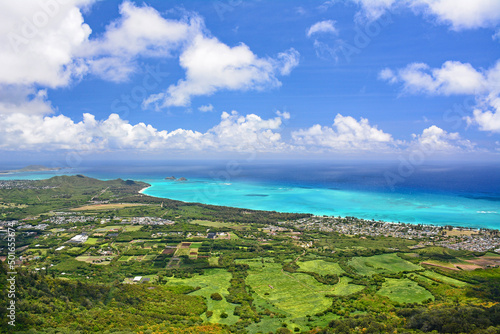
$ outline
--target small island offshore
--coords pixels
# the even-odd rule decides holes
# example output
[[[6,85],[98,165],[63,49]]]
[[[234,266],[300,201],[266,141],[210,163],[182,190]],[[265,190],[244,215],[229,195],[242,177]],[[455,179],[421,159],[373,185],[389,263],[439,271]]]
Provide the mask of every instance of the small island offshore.
[[[165,180],[177,181],[180,182],[186,181],[188,180],[184,177],[177,178],[173,176],[169,176],[171,177],[166,177]]]
[[[0,180],[0,223],[1,251],[0,282],[15,278],[15,312],[16,330],[22,333],[31,332],[91,333],[117,330],[134,333],[349,333],[496,333],[500,328],[500,291],[500,236],[498,230],[393,223],[347,217],[315,216],[305,213],[283,213],[189,203],[143,195],[139,192],[150,184],[131,180],[100,181],[83,175],[55,177],[42,181]],[[1,309],[3,330],[12,315],[5,304]],[[15,251],[8,245],[15,238]]]
[[[19,169],[0,171],[0,174],[20,173],[27,172],[32,172],[51,171],[58,171],[64,169],[61,167],[48,167],[41,165],[30,165],[23,168]]]

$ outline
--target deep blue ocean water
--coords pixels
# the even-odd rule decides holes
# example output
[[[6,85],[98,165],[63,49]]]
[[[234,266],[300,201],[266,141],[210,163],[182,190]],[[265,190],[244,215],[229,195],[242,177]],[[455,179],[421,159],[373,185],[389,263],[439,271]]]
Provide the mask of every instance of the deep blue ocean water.
[[[371,219],[398,222],[492,228],[500,229],[500,163],[438,163],[421,166],[412,166],[399,163],[375,162],[250,162],[243,160],[227,161],[187,161],[165,162],[154,161],[140,162],[94,163],[55,172],[19,173],[0,175],[0,179],[40,179],[65,174],[82,174],[101,179],[131,179],[144,181],[153,185],[142,192],[149,195],[185,201],[245,208],[289,212],[302,212],[320,215],[349,216]],[[181,182],[165,180],[167,176],[186,177],[187,181]],[[24,166],[0,166],[0,171]]]

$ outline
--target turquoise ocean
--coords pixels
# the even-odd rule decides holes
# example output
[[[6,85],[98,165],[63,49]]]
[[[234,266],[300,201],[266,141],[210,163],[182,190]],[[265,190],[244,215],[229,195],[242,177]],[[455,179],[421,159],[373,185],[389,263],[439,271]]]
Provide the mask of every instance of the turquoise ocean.
[[[139,180],[152,184],[143,193],[147,195],[183,201],[261,210],[309,213],[317,215],[342,216],[351,216],[368,219],[418,224],[450,225],[467,227],[500,229],[500,176],[498,164],[456,164],[444,163],[414,167],[391,163],[383,163],[271,162],[249,163],[242,161],[214,161],[210,162],[192,161],[162,162],[145,162],[95,163],[88,165],[48,172],[33,172],[1,174],[0,179],[43,179],[58,175],[70,175],[81,174],[105,180],[117,178]],[[167,180],[170,176],[187,178],[186,182]]]

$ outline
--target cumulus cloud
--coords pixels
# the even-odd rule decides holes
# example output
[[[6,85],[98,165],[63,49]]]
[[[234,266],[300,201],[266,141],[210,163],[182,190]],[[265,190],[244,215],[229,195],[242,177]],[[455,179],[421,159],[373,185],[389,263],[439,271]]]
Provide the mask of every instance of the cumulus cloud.
[[[82,12],[97,0],[40,1],[27,0],[22,3],[7,1],[0,2],[0,89],[7,87],[18,87],[21,91],[37,86],[55,88],[66,86],[90,73],[106,80],[120,82],[128,80],[137,70],[139,57],[179,58],[180,65],[186,70],[186,78],[169,87],[166,92],[150,97],[148,101],[159,101],[160,107],[188,105],[192,96],[209,95],[221,89],[235,90],[266,89],[281,85],[276,75],[287,75],[298,65],[299,53],[293,49],[280,53],[274,58],[259,58],[244,44],[231,47],[221,42],[207,31],[202,18],[189,12],[179,19],[168,19],[148,5],[137,6],[127,0],[120,5],[120,16],[105,27],[104,32],[98,36],[91,36],[92,29],[84,21]]]
[[[76,55],[80,46],[86,42],[91,32],[90,27],[84,23],[80,8],[92,3],[94,1],[72,0],[64,1],[42,2],[35,0],[27,0],[22,2],[12,1],[0,1],[0,85],[29,85],[36,84],[53,88],[67,85],[73,78],[77,78],[87,71],[85,65]]]
[[[47,100],[47,90],[38,90],[29,87],[14,85],[0,85],[0,114],[13,114],[17,113],[28,114],[36,114],[43,115],[52,113],[53,111],[50,101]]]
[[[404,87],[405,91],[412,93],[423,93],[441,95],[464,94],[473,94],[482,92],[486,89],[487,83],[486,75],[473,68],[471,64],[454,61],[447,61],[439,68],[431,69],[427,64],[421,63],[413,63],[402,69],[398,69],[396,73],[390,69],[386,68],[380,72],[379,77],[383,80],[393,83],[402,82]]]
[[[346,151],[359,150],[363,151],[376,149],[384,151],[394,146],[395,142],[391,135],[384,132],[375,126],[371,126],[367,119],[362,118],[358,121],[352,117],[338,114],[334,120],[332,127],[324,126],[317,124],[307,129],[302,129],[292,132],[293,143],[300,146],[313,147],[320,150],[331,150]]]
[[[476,0],[472,1],[468,0],[403,0],[399,1],[393,0],[351,0],[362,8],[356,16],[357,20],[362,19],[370,21],[376,20],[390,10],[405,7],[413,9],[417,13],[421,13],[430,18],[434,18],[437,23],[449,25],[454,30],[460,30],[480,28],[491,28],[496,26],[500,21],[500,2],[496,0]]]
[[[283,120],[290,115],[286,113],[279,114],[275,117],[267,120],[253,114],[243,116],[234,111],[230,113],[222,113],[220,123],[203,133],[187,129],[178,129],[173,131],[159,130],[148,124],[143,123],[131,124],[116,114],[111,114],[106,120],[97,121],[94,115],[86,113],[79,123],[63,115],[52,116],[30,115],[19,113],[4,115],[0,115],[0,150],[67,150],[90,151],[114,151],[126,149],[130,150],[153,151],[185,150],[192,151],[204,150],[229,152],[234,151],[268,152],[283,149],[285,144],[281,140],[280,130]]]
[[[192,96],[210,95],[220,90],[260,90],[277,87],[281,85],[276,73],[287,74],[298,64],[298,52],[293,49],[279,55],[277,59],[260,58],[252,52],[248,46],[244,44],[231,47],[221,42],[216,37],[207,37],[200,34],[195,37],[193,41],[180,56],[180,66],[186,70],[186,78],[180,80],[177,84],[169,86],[166,92],[153,95],[145,101],[145,105],[155,104],[159,108],[174,106],[189,106]]]
[[[475,69],[471,64],[454,61],[448,61],[443,64],[441,68],[430,68],[427,64],[419,63],[413,63],[402,69],[394,70],[387,68],[382,70],[379,74],[379,78],[392,84],[401,83],[405,93],[417,94],[442,95],[472,95],[476,97],[477,104],[474,109],[472,116],[466,117],[468,124],[474,124],[478,125],[481,131],[500,132],[500,60],[492,67],[488,69]]]
[[[474,150],[474,144],[468,140],[462,139],[458,133],[450,133],[434,125],[433,125],[428,128],[424,129],[421,135],[412,134],[414,139],[410,146],[410,149],[420,149],[430,154],[438,152],[454,153],[464,151],[470,151]]]
[[[310,37],[315,34],[322,33],[329,34],[338,35],[338,31],[336,27],[335,26],[335,21],[331,20],[324,20],[326,21],[321,21],[316,23],[307,29],[306,34],[309,38]]]
[[[180,20],[166,19],[155,9],[146,5],[139,7],[127,1],[120,6],[120,17],[107,26],[103,35],[90,41],[81,48],[81,54],[86,56],[92,73],[104,79],[112,81],[125,81],[137,69],[136,56],[155,57],[173,57],[175,52],[184,47],[196,34],[200,34],[204,28],[203,20],[196,15],[186,16]]]
[[[211,112],[215,109],[214,108],[212,104],[207,104],[209,105],[203,105],[198,108],[199,111],[204,112]]]
[[[472,1],[468,0],[418,0],[413,3],[413,6],[422,8],[424,12],[428,15],[436,17],[438,22],[448,24],[455,30],[459,30],[479,28],[494,27],[500,22],[500,2],[496,0],[476,0]]]
[[[358,20],[364,20],[373,21],[379,19],[383,15],[396,3],[396,0],[351,0],[355,3],[361,7],[361,11],[357,13],[356,18]]]

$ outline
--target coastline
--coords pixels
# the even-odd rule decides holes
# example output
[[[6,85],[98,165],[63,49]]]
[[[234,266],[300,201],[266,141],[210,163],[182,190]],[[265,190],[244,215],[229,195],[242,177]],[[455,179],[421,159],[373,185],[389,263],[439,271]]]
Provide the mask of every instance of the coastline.
[[[309,212],[298,212],[296,211],[292,212],[275,210],[276,212],[285,213],[310,214],[312,218],[340,218],[344,219],[349,218],[353,218],[363,223],[372,223],[391,224],[403,226],[409,225],[416,226],[421,225],[443,230],[450,226],[454,232],[460,232],[479,233],[480,230],[496,231],[500,231],[500,228],[458,225],[454,223],[441,224],[431,223],[415,223],[409,222],[381,220],[374,220],[359,217],[335,215],[319,215]],[[153,187],[153,184],[140,190],[139,193],[147,196],[169,200],[179,201],[184,203],[208,205],[222,207],[227,205],[203,203],[199,202],[193,202],[169,198],[170,197],[163,197],[144,194],[145,190]],[[228,206],[237,209],[245,209],[257,211],[269,211],[269,210],[244,207]]]
[[[147,189],[153,186],[150,186],[152,185],[148,186],[140,190],[138,193],[143,194],[145,194],[143,192]],[[147,196],[149,196],[148,194]]]

